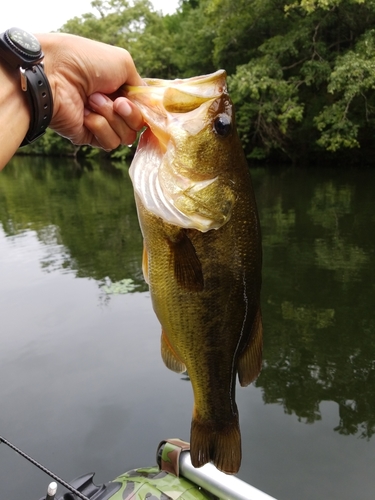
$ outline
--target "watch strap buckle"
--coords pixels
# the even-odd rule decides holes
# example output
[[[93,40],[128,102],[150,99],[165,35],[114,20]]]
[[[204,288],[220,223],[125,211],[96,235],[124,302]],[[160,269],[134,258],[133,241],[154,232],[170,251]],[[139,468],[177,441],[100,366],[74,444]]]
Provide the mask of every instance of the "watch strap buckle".
[[[20,72],[20,78],[22,91],[27,92],[27,81],[26,70],[23,68],[21,67],[19,68]]]

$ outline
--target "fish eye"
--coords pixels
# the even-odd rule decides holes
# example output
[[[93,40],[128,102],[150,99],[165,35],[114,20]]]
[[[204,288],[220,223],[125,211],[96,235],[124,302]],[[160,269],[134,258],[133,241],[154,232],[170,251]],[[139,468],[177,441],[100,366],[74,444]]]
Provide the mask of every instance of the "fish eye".
[[[222,115],[217,116],[214,121],[214,130],[218,135],[222,137],[226,137],[231,133],[232,129],[232,125],[231,120],[229,116],[225,114],[220,114]]]

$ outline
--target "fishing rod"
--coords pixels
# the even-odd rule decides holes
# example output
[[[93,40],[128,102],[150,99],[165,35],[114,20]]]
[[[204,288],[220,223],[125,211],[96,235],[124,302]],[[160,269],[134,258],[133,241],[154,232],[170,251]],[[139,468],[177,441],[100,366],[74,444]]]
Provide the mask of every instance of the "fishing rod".
[[[54,473],[31,457],[24,452],[13,444],[4,438],[5,437],[0,436],[0,443],[4,444],[16,452],[21,456],[48,475],[63,486],[68,490],[76,495],[78,499],[85,500],[91,500],[67,482]],[[51,482],[48,487],[47,492],[46,500],[53,500],[55,497],[57,489],[57,485],[55,482]]]

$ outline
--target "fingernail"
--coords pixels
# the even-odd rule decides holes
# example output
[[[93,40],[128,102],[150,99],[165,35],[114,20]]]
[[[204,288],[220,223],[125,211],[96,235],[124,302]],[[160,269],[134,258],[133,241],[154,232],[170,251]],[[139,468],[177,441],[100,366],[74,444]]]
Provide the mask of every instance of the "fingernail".
[[[124,101],[119,102],[117,108],[117,113],[125,117],[129,116],[132,112],[132,109],[128,102],[124,100]]]
[[[90,110],[89,109],[85,107],[84,110],[84,116],[88,116],[90,114]]]
[[[90,103],[100,107],[106,104],[107,100],[107,99],[103,94],[97,93],[93,93],[89,98]]]

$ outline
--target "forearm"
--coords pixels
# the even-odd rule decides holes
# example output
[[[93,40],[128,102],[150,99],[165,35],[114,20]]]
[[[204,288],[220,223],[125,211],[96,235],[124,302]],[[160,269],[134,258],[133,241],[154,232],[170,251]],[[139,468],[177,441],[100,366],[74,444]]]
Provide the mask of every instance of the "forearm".
[[[143,81],[138,74],[131,56],[126,50],[68,34],[41,34],[37,36],[44,54],[44,69],[50,85],[53,98],[53,116],[49,125],[53,130],[77,144],[88,144],[108,150],[112,150],[122,144],[131,144],[136,138],[137,132],[143,125],[143,119],[140,110],[124,97],[119,96],[116,92],[123,84],[142,85]],[[30,110],[26,94],[21,88],[18,70],[11,71],[6,64],[0,61],[0,169],[4,167],[23,141],[30,125],[30,119],[34,120],[33,110]]]
[[[11,71],[0,60],[0,118],[1,122],[0,131],[0,170],[5,166],[17,150],[28,131],[30,119],[30,113],[25,94],[21,88],[19,70]]]

